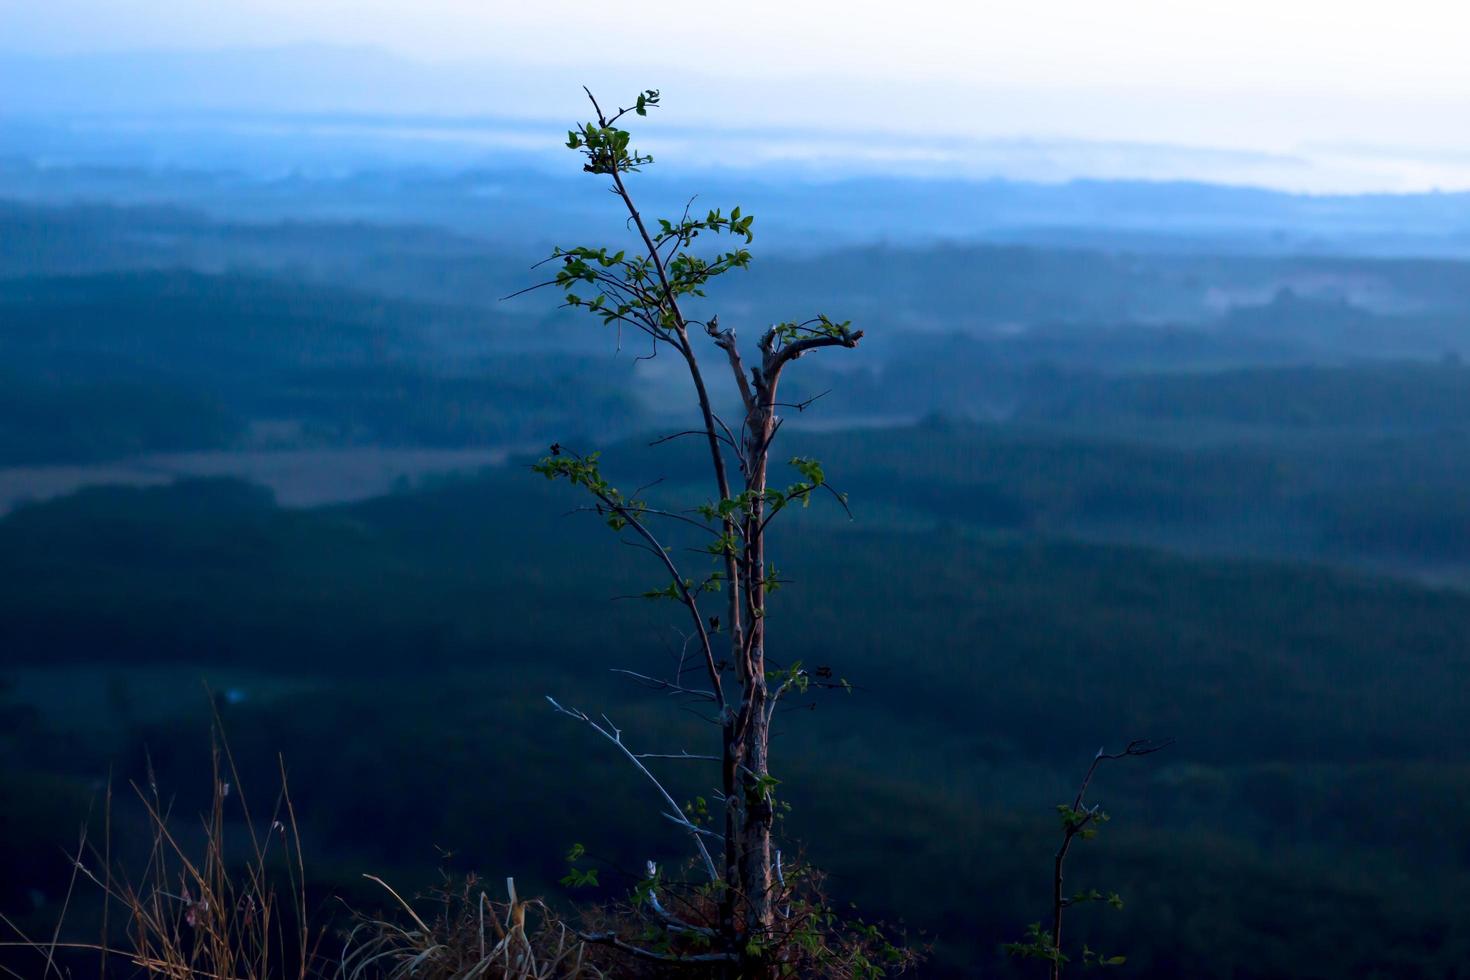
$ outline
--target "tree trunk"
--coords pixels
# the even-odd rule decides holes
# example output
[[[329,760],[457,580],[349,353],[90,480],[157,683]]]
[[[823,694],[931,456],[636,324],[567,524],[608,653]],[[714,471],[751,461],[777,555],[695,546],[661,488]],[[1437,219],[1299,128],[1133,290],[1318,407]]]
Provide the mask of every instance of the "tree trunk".
[[[719,896],[719,933],[733,944],[737,937],[736,920],[737,894],[734,886],[741,878],[741,835],[744,811],[741,801],[740,769],[743,762],[743,749],[736,732],[734,714],[728,714],[722,721],[722,790],[725,796],[723,889]]]
[[[752,691],[752,721],[745,740],[746,752],[745,819],[742,836],[742,855],[741,886],[746,902],[746,924],[748,936],[752,938],[768,937],[774,924],[772,895],[773,887],[772,834],[774,812],[770,795],[763,785],[769,773],[768,756],[769,733],[765,720],[765,684]]]
[[[768,687],[764,662],[766,575],[764,536],[765,505],[761,497],[766,488],[768,453],[774,422],[769,390],[760,390],[760,401],[748,414],[746,428],[747,487],[754,495],[747,521],[744,567],[745,595],[748,611],[745,632],[747,682],[739,715],[743,762],[741,785],[745,816],[740,831],[741,866],[738,886],[744,900],[746,941],[759,949],[770,944],[774,928],[774,880],[772,842],[774,811],[769,780],[769,758]],[[751,956],[747,970],[760,969],[759,976],[768,975],[773,967],[763,955]]]

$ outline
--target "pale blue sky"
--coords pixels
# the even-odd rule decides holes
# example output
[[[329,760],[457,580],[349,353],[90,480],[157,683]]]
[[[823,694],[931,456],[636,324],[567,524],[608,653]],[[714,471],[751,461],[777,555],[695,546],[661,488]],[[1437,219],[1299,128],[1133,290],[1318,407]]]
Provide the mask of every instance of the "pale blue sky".
[[[564,116],[568,100],[551,78],[613,85],[656,84],[724,125],[797,125],[841,130],[952,131],[970,138],[1027,137],[1150,142],[1348,159],[1387,189],[1470,185],[1470,59],[1464,51],[1470,8],[1450,0],[1334,0],[1116,0],[1015,0],[971,3],[751,0],[728,4],[651,0],[623,4],[449,0],[0,0],[0,48],[21,53],[72,54],[102,51],[270,46],[305,42],[370,46],[440,67],[525,66],[532,80],[514,106],[486,106],[528,115]],[[422,106],[464,112],[473,105]]]

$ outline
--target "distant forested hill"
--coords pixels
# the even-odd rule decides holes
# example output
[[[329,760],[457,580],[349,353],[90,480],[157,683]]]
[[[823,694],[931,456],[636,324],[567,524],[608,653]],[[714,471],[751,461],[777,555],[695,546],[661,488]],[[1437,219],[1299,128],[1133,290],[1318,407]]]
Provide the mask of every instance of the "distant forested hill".
[[[0,374],[0,465],[84,461],[146,453],[229,447],[245,433],[242,421],[205,393],[179,386],[138,381],[110,381],[50,383],[27,376]]]
[[[1064,234],[1058,241],[975,241],[957,237],[885,245],[814,236],[805,248],[765,250],[735,291],[726,287],[726,302],[765,311],[768,304],[847,300],[855,316],[880,316],[896,325],[951,330],[967,326],[1062,321],[1194,321],[1217,318],[1236,306],[1263,305],[1284,289],[1306,298],[1343,301],[1377,313],[1470,312],[1470,263],[1447,259],[1212,249],[1207,241],[1167,252],[1137,247],[1128,236],[1078,237],[1069,245]],[[555,244],[575,241],[547,231],[526,236],[494,218],[509,196],[503,193],[476,198],[489,212],[478,228],[456,229],[402,215],[300,218],[265,210],[248,219],[177,206],[92,203],[59,205],[0,199],[0,276],[71,274],[135,268],[190,268],[200,271],[267,271],[447,305],[499,307],[500,298],[536,280],[530,267]],[[710,206],[749,203],[711,199]],[[473,196],[474,182],[468,177],[464,192]],[[394,184],[393,194],[410,193]]]
[[[471,446],[539,441],[574,432],[630,432],[664,411],[666,373],[657,361],[640,362],[637,338],[582,329],[563,315],[502,297],[538,280],[528,258],[508,259],[502,245],[430,228],[334,222],[227,223],[173,208],[0,206],[0,356],[20,385],[12,418],[42,418],[6,440],[0,461],[106,458],[154,449],[209,448],[250,440],[261,424],[299,445]],[[854,319],[869,332],[863,348],[840,372],[819,365],[789,392],[796,400],[833,390],[821,407],[831,421],[912,420],[936,411],[960,418],[1076,424],[1091,419],[1300,425],[1305,422],[1392,427],[1411,413],[1420,424],[1450,425],[1462,414],[1450,375],[1379,362],[1452,363],[1463,356],[1470,305],[1470,265],[1439,261],[1163,254],[971,244],[916,248],[864,247],[815,256],[772,256],[757,263],[737,294],[712,296],[706,309],[746,333],[840,297],[829,312]],[[148,384],[197,409],[198,425],[144,399],[113,413],[104,388]],[[1316,372],[1316,367],[1351,367],[1352,376]],[[1307,373],[1252,374],[1267,367]]]
[[[14,410],[0,422],[0,463],[114,458],[141,451],[210,448],[239,442],[253,421],[294,432],[297,443],[453,446],[517,443],[557,425],[580,431],[601,431],[601,419],[636,424],[640,410],[627,379],[633,364],[539,350],[519,351],[536,324],[471,309],[388,299],[373,294],[273,277],[142,270],[91,275],[0,280],[0,354],[7,371],[23,380],[4,394]]]

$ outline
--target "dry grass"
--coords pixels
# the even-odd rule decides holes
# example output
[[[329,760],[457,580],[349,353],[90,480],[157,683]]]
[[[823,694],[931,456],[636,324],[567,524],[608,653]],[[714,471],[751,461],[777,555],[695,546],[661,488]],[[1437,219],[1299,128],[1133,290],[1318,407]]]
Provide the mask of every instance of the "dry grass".
[[[448,884],[432,897],[438,908],[427,923],[412,906],[380,879],[372,878],[388,891],[407,917],[403,924],[382,918],[360,917],[348,937],[339,967],[338,980],[542,980],[601,980],[609,975],[589,961],[586,944],[539,900],[523,901],[517,896],[513,879],[507,879],[507,901],[497,902],[470,877],[457,887]]]
[[[62,942],[61,937],[72,895],[71,888],[50,941],[31,939],[7,922],[19,939],[3,945],[29,947],[44,959],[41,977],[65,976],[57,962],[59,953],[95,952],[100,976],[125,963],[119,974],[167,980],[312,980],[320,976],[318,952],[324,933],[308,913],[300,837],[282,769],[282,784],[267,821],[256,819],[238,786],[238,775],[227,747],[217,738],[213,741],[211,802],[197,829],[179,826],[150,775],[148,787],[132,786],[142,805],[150,834],[140,872],[135,878],[113,860],[111,852],[112,791],[109,786],[104,812],[107,825],[101,849],[88,845],[85,830],[73,859],[72,884],[85,877],[102,892],[102,935],[97,942]]]
[[[71,885],[53,934],[45,939],[28,936],[7,919],[0,919],[17,938],[0,946],[33,950],[38,972],[21,974],[0,963],[0,974],[23,980],[65,980],[70,974],[60,960],[66,956],[96,957],[96,974],[176,980],[604,980],[609,974],[588,961],[586,945],[541,902],[520,900],[509,880],[509,901],[496,902],[470,878],[457,889],[444,888],[430,897],[438,907],[428,922],[389,886],[373,876],[402,910],[402,920],[355,916],[339,956],[323,955],[326,926],[309,908],[301,841],[283,766],[280,789],[266,820],[251,813],[226,742],[213,739],[211,801],[197,828],[184,826],[163,799],[150,772],[147,787],[132,787],[143,808],[149,833],[139,875],[131,876],[112,859],[111,846],[112,793],[109,786],[104,810],[106,825],[101,848],[90,845],[84,830],[72,859]],[[61,940],[77,880],[94,884],[102,894],[102,936],[96,943]]]

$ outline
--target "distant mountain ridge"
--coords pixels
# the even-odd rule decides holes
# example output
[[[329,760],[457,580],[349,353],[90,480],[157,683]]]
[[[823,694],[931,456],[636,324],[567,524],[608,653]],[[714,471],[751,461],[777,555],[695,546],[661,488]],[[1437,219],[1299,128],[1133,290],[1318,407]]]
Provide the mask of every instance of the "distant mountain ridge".
[[[1316,196],[1194,182],[1075,180],[1060,183],[861,174],[823,179],[770,167],[759,170],[652,171],[640,177],[645,210],[677,215],[695,194],[701,207],[739,207],[757,215],[756,233],[762,246],[810,254],[854,244],[922,245],[946,242],[987,242],[1142,253],[1330,255],[1464,259],[1470,256],[1470,193]],[[602,211],[601,191],[575,172],[514,148],[461,154],[426,136],[421,142],[378,133],[406,127],[362,123],[352,137],[338,136],[315,117],[251,117],[251,125],[233,130],[223,121],[141,121],[125,138],[1,118],[0,198],[37,205],[88,203],[184,207],[235,222],[318,221],[433,226],[505,245],[566,243],[593,228],[619,233]]]

